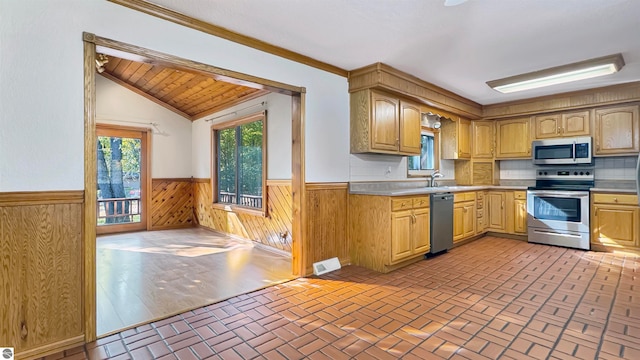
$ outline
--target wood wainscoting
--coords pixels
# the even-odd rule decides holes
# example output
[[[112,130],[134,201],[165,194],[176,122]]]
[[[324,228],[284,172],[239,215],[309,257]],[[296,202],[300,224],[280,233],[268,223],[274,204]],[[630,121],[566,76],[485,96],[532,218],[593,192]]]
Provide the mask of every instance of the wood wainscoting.
[[[84,344],[85,340],[83,282],[84,276],[83,267],[84,257],[82,236],[84,192],[80,191],[56,191],[0,193],[0,346],[13,346],[19,359],[32,359]]]
[[[303,248],[306,254],[305,274],[313,274],[313,263],[330,258],[337,257],[343,266],[351,263],[347,228],[348,214],[348,183],[306,183],[306,229],[303,242]]]
[[[192,178],[169,178],[167,179],[152,179],[151,219],[150,230],[155,230],[185,228],[193,227],[195,223],[194,218],[194,195],[193,197],[194,190]]]
[[[268,217],[264,217],[246,213],[228,211],[212,207],[212,191],[210,179],[193,179],[194,209],[195,223],[201,226],[254,241],[288,253],[292,252],[292,197],[290,180],[267,180]]]

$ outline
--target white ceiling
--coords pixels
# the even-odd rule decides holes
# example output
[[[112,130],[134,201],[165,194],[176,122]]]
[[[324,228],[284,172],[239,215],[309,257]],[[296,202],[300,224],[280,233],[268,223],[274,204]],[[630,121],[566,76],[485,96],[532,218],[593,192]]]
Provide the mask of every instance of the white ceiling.
[[[153,0],[149,1],[203,21],[294,51],[350,71],[379,61],[484,105],[495,103],[640,80],[640,0],[470,0],[458,6],[444,7],[444,0]],[[626,65],[620,72],[609,76],[512,94],[502,94],[488,87],[484,82],[505,77],[608,55],[622,52]]]

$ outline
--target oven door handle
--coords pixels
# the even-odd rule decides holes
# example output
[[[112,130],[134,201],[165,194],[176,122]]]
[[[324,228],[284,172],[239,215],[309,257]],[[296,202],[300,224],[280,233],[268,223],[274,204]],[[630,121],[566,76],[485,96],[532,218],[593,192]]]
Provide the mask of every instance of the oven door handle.
[[[573,156],[573,161],[576,162],[576,142],[574,139],[573,144],[572,154]]]
[[[583,191],[576,192],[574,191],[530,191],[529,193],[534,196],[558,197],[560,197],[581,198],[589,195],[589,192]]]

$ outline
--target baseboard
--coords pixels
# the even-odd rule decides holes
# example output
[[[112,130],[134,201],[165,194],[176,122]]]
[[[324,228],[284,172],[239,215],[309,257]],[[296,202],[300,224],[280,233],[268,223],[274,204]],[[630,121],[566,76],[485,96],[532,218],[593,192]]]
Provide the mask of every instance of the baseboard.
[[[42,358],[48,355],[55,354],[80,346],[83,346],[85,343],[85,335],[79,335],[68,339],[45,345],[32,349],[16,353],[15,359],[28,360]]]

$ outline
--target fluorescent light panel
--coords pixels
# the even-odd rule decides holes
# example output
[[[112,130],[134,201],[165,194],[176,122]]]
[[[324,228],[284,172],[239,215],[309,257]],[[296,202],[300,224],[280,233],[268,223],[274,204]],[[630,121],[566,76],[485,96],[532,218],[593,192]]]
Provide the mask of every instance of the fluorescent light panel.
[[[488,81],[487,85],[502,93],[509,93],[576,81],[611,74],[620,70],[625,65],[621,53],[603,57],[547,69],[497,80]]]

